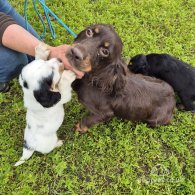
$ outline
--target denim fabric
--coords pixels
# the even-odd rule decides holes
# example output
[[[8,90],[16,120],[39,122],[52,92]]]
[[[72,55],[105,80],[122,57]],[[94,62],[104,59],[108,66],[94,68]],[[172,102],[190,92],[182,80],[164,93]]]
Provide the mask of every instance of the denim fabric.
[[[27,64],[34,59],[34,58],[25,54],[17,52],[13,50],[7,48],[1,45],[0,46],[0,82],[7,82],[16,77],[19,75],[23,67]],[[12,17],[18,24],[24,28],[25,28],[25,21],[23,17],[19,14],[14,9],[9,3],[7,0],[0,0],[0,12],[3,12]],[[39,39],[40,39],[39,35],[36,32],[32,27],[33,26],[28,25],[30,33]]]

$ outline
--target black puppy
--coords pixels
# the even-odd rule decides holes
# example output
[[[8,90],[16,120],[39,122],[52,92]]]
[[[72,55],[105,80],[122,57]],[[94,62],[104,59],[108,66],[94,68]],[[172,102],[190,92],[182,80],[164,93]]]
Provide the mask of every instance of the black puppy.
[[[195,68],[182,61],[181,61],[174,57],[167,54],[157,54],[153,53],[155,54],[144,55],[140,54],[133,57],[130,61],[128,66],[129,70],[135,73],[140,73],[146,75],[153,76],[161,79],[165,81],[171,85],[180,98],[182,103],[185,107],[186,110],[190,111],[195,112]]]

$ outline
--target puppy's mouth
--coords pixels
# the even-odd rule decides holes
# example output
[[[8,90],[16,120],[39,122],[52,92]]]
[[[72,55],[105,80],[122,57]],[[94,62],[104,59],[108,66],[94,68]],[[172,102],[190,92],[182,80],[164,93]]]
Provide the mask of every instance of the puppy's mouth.
[[[71,48],[67,51],[66,56],[70,64],[75,68],[80,71],[85,72],[90,72],[92,69],[92,67],[91,63],[90,56],[85,54],[85,52],[80,49],[76,47],[73,47]]]
[[[88,55],[85,60],[81,61],[81,63],[74,68],[77,68],[81,71],[85,72],[89,72],[93,69],[92,68],[90,60],[90,58]]]

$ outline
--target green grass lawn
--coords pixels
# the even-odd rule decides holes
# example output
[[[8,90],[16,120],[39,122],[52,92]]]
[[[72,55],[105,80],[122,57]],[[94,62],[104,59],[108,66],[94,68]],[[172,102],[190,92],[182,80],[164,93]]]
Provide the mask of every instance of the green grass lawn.
[[[17,79],[11,82],[12,86],[10,92],[0,95],[0,194],[5,195],[20,195],[33,194],[37,195],[54,194],[133,194],[137,195],[150,194],[195,194],[195,121],[190,113],[177,111],[171,125],[152,129],[141,123],[134,123],[115,118],[108,123],[96,125],[86,134],[80,135],[72,131],[75,124],[87,113],[82,105],[78,102],[75,94],[70,102],[65,105],[65,120],[58,133],[60,138],[64,139],[64,145],[47,155],[36,153],[22,166],[16,168],[12,167],[22,154],[23,131],[25,127],[25,110],[23,106],[22,92]],[[50,0],[45,3],[73,30],[78,33],[87,26],[94,23],[101,23],[112,24],[122,39],[124,44],[123,56],[127,59],[138,53],[165,52],[175,56],[195,66],[195,0],[114,0],[77,0],[73,1],[67,0],[56,1]],[[48,31],[45,40],[50,45],[71,44],[73,39],[57,22],[53,21],[57,37],[53,41]],[[31,1],[29,1],[28,16],[29,21],[40,34],[42,33],[42,26],[33,10]],[[11,0],[12,5],[23,15],[23,1],[17,1]]]

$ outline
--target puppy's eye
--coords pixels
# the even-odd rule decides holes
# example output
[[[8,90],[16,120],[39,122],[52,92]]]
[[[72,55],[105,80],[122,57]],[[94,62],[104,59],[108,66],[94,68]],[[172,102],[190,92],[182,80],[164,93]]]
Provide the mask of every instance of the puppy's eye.
[[[94,33],[93,33],[92,29],[87,29],[86,32],[86,36],[88,37],[92,37]]]
[[[109,50],[106,48],[102,48],[104,47],[100,48],[100,55],[104,57],[108,57],[109,55]]]

